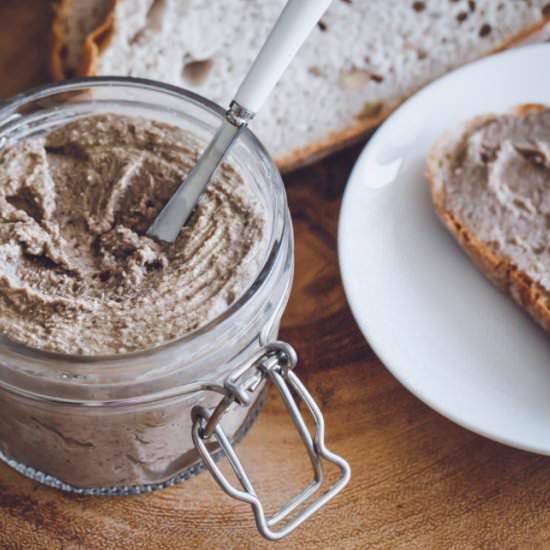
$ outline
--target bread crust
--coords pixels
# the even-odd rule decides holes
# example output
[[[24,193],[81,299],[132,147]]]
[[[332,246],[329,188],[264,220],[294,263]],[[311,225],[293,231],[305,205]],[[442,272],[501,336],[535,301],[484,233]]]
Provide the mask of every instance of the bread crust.
[[[493,114],[477,117],[463,125],[457,133],[446,133],[437,140],[429,154],[427,164],[427,178],[430,186],[433,205],[438,216],[475,264],[495,286],[507,293],[537,321],[550,334],[550,293],[517,266],[511,258],[496,251],[470,231],[454,213],[445,208],[445,197],[446,180],[450,175],[444,166],[453,166],[449,161],[456,157],[457,150],[472,131],[482,123],[493,118]],[[533,111],[542,110],[545,106],[537,104],[523,104],[513,108],[510,112],[517,116],[522,117]]]
[[[276,163],[282,172],[288,172],[311,163],[362,139],[375,128],[401,103],[407,98],[405,96],[391,103],[382,104],[381,109],[370,116],[358,114],[355,121],[348,127],[330,134],[324,138],[276,159]],[[112,0],[112,4],[103,22],[93,31],[89,34],[84,43],[82,61],[78,76],[95,76],[99,57],[101,53],[107,46],[114,31],[115,9],[118,0]],[[52,45],[50,65],[51,73],[54,79],[64,79],[62,60],[60,56],[64,44],[62,34],[63,27],[62,23],[64,15],[70,0],[60,0],[60,7],[56,11],[52,28]],[[540,21],[517,34],[498,47],[487,54],[495,53],[516,45],[542,29],[550,21],[550,17],[543,16]]]
[[[61,80],[67,77],[63,64],[65,43],[64,38],[64,27],[63,22],[65,17],[65,13],[69,10],[71,0],[59,0],[53,3],[53,18],[51,30],[51,47],[49,61],[49,70],[51,75],[54,80]]]
[[[97,64],[101,53],[108,45],[114,33],[114,25],[115,9],[117,0],[111,0],[111,4],[105,18],[102,23],[87,36],[84,43],[82,58],[78,76],[91,76],[96,74]]]
[[[117,0],[111,0],[110,6],[104,19],[86,38],[83,46],[82,59],[76,76],[95,76],[99,55],[108,44],[114,32],[114,17]],[[50,76],[55,80],[62,80],[68,77],[64,63],[64,51],[66,47],[64,32],[64,20],[71,7],[72,0],[57,0],[53,5],[54,13],[51,30],[51,45],[49,63]]]
[[[287,155],[277,158],[276,162],[281,172],[287,173],[312,163],[328,155],[344,148],[366,137],[369,132],[373,130],[382,123],[405,98],[398,102],[382,105],[380,110],[370,116],[357,116],[357,122],[342,130],[332,133],[325,138],[295,151]]]

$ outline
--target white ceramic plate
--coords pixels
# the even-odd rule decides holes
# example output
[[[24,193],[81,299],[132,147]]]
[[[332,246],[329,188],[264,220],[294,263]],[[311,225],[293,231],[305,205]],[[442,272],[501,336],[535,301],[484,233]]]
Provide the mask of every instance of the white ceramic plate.
[[[464,427],[505,444],[550,455],[550,337],[507,297],[494,288],[473,266],[433,213],[424,173],[426,155],[432,143],[444,130],[478,114],[504,111],[515,104],[529,102],[550,103],[550,44],[524,47],[484,59],[443,77],[418,93],[397,110],[374,135],[358,160],[350,178],[342,206],[339,229],[339,257],[345,290],[356,320],[372,347],[392,373],[412,392],[433,408]]]

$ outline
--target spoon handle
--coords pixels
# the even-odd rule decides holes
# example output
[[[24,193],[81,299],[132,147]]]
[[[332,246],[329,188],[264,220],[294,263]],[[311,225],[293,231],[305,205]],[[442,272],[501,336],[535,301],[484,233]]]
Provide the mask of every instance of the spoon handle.
[[[238,134],[261,107],[305,40],[332,0],[288,0],[286,5],[232,102],[221,127],[184,182],[178,188],[163,208],[147,231],[148,237],[167,242],[174,242],[196,205],[204,190]]]
[[[255,60],[245,79],[240,86],[235,98],[235,102],[246,110],[252,113],[257,113],[309,34],[330,4],[332,0],[289,0]]]

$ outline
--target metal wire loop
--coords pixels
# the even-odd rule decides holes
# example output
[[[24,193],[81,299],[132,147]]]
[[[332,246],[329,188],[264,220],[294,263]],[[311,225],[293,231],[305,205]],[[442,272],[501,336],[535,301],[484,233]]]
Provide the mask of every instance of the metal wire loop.
[[[258,531],[267,539],[276,540],[283,538],[295,529],[346,486],[351,476],[351,469],[346,461],[326,448],[324,440],[325,424],[320,410],[311,395],[291,369],[295,366],[297,359],[294,349],[284,342],[275,342],[266,347],[250,362],[236,370],[229,376],[224,385],[228,392],[215,409],[210,411],[203,407],[197,407],[192,410],[193,420],[192,435],[194,443],[205,465],[219,485],[227,494],[252,506]],[[219,422],[224,413],[232,402],[236,402],[245,407],[251,402],[251,395],[265,378],[274,383],[286,406],[305,446],[313,468],[313,480],[303,491],[292,498],[276,513],[268,517],[244,468]],[[320,489],[324,479],[323,461],[332,463],[340,469],[340,476],[336,482],[278,529],[272,529]],[[227,458],[243,489],[234,488],[220,470],[205,443],[210,437],[214,437]],[[307,427],[291,389],[306,405],[314,420],[315,430],[312,435]]]

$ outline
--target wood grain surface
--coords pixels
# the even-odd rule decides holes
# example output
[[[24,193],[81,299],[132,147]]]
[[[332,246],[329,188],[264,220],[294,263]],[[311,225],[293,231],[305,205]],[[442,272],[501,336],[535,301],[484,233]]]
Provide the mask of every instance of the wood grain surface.
[[[327,444],[348,459],[354,470],[349,488],[286,540],[274,544],[263,540],[256,531],[249,507],[225,497],[206,473],[168,490],[151,495],[128,498],[72,497],[38,485],[0,464],[0,549],[182,549],[259,549],[271,547],[306,550],[313,549],[550,548],[550,459],[507,448],[465,431],[429,409],[400,386],[370,350],[354,322],[344,297],[338,271],[336,241],[338,211],[345,182],[360,148],[356,147],[285,178],[296,233],[296,275],[293,293],[283,322],[282,337],[295,345],[301,357],[297,371],[323,408],[327,423]],[[272,392],[256,426],[237,448],[262,494],[271,505],[281,502],[308,479],[305,459],[280,402]],[[0,98],[45,80],[49,10],[47,0],[0,0]]]

